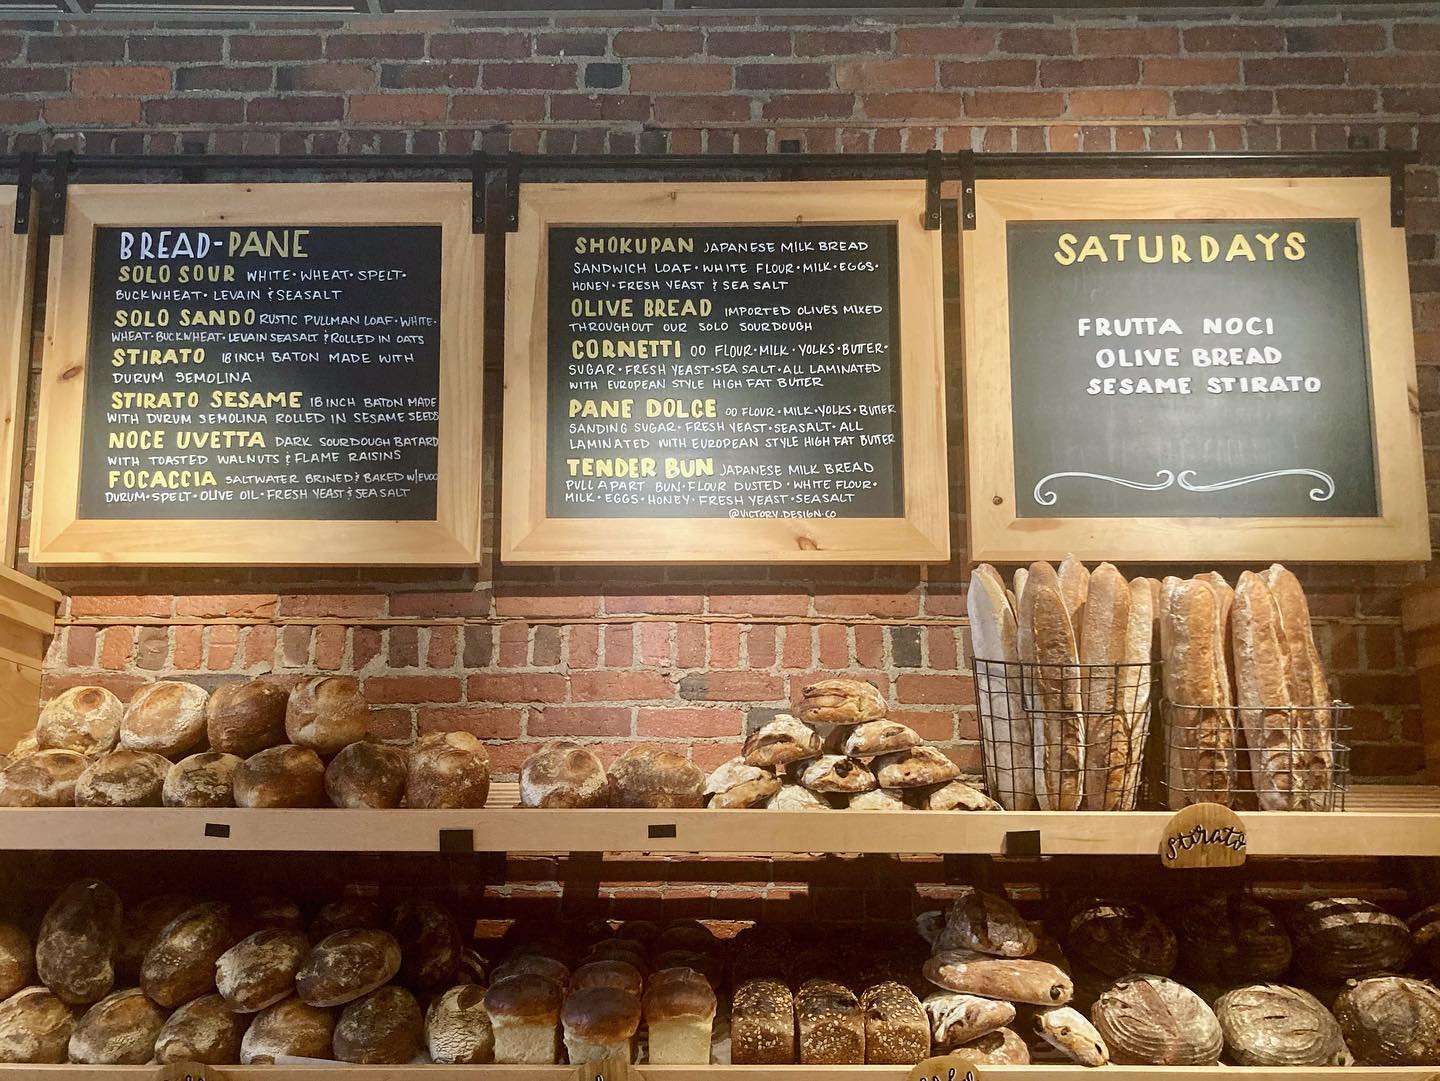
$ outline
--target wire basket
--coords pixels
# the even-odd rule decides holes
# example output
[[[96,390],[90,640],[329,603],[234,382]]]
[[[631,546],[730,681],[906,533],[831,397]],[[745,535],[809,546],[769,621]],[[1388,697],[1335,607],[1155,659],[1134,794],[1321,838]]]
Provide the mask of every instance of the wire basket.
[[[1240,810],[1343,811],[1349,778],[1349,705],[1339,702],[1313,707],[1254,708],[1183,705],[1164,700],[1160,704],[1161,723],[1156,746],[1152,746],[1150,780],[1158,805],[1175,809],[1199,802],[1216,802]]]
[[[985,778],[991,796],[1009,810],[1135,810],[1142,787],[1142,763],[1150,725],[1151,703],[1158,698],[1158,667],[1151,664],[1044,664],[974,659]]]

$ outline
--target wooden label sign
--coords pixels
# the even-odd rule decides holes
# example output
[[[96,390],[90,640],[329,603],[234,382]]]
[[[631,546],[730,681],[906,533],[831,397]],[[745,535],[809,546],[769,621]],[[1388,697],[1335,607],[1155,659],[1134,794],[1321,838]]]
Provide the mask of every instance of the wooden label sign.
[[[514,562],[924,561],[948,553],[944,449],[937,234],[922,230],[923,184],[526,185],[509,268],[503,559]]]
[[[225,1081],[225,1074],[216,1067],[187,1060],[179,1060],[159,1066],[153,1077],[153,1081]]]
[[[1291,181],[986,181],[967,264],[996,272],[967,278],[970,402],[985,418],[969,427],[976,557],[1024,559],[1066,551],[1112,559],[1413,558],[1428,549],[1416,415],[1412,403],[1415,384],[1403,234],[1388,223],[1388,182],[1376,177]]]
[[[574,1081],[639,1081],[641,1074],[631,1064],[626,1057],[614,1056],[597,1062],[586,1062],[576,1067],[573,1075]]]
[[[111,562],[469,563],[478,549],[479,336],[479,242],[470,232],[466,185],[342,185],[75,187],[70,190],[66,235],[53,241],[51,301],[40,418],[40,471],[32,554],[37,562]]]
[[[1247,837],[1244,824],[1235,811],[1220,804],[1205,802],[1185,807],[1171,818],[1162,831],[1159,855],[1163,865],[1171,869],[1236,867],[1245,864]]]
[[[972,1061],[959,1053],[928,1058],[912,1067],[907,1076],[907,1081],[979,1081],[979,1071]]]

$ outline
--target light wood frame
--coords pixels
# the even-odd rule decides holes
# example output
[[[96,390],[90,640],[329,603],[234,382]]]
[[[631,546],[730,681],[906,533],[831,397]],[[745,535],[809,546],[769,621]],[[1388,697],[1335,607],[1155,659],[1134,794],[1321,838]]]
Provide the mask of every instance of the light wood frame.
[[[13,226],[17,202],[17,189],[11,186],[0,193],[0,310],[4,310],[0,322],[0,536],[3,540],[3,561],[6,567],[14,566],[23,479],[23,452],[31,343],[35,241],[35,227],[24,234],[15,234]]]
[[[76,185],[69,187],[65,232],[52,239],[30,555],[36,564],[451,565],[477,562],[480,552],[483,337],[483,238],[471,232],[471,185],[459,183],[359,183],[317,184]],[[436,519],[423,521],[264,519],[84,519],[77,517],[84,401],[94,237],[97,226],[210,226],[249,225],[437,225],[441,226],[440,436]]]
[[[924,181],[837,181],[808,183],[693,183],[527,184],[521,190],[519,228],[508,240],[501,559],[510,563],[915,563],[944,561],[950,558],[945,434],[944,365],[940,232],[923,228]],[[893,223],[897,226],[905,515],[898,518],[803,519],[639,518],[554,518],[546,510],[548,228],[552,226],[619,225],[788,225],[820,222],[858,224]]]
[[[1404,230],[1391,225],[1389,177],[1265,179],[1111,179],[981,180],[976,183],[976,228],[962,236],[970,556],[974,561],[1025,562],[1072,553],[1083,559],[1227,562],[1269,560],[1332,562],[1428,560],[1431,555]],[[1007,227],[1010,222],[1046,220],[1243,219],[1296,218],[1355,220],[1359,237],[1365,330],[1369,351],[1379,517],[1171,518],[1019,518],[1016,513],[1009,326]]]

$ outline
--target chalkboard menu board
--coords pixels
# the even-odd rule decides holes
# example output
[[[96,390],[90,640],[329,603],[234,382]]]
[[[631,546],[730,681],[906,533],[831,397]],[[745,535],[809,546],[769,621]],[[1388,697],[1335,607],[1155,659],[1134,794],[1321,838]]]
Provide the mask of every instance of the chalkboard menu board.
[[[79,512],[86,518],[429,519],[435,517],[439,436],[440,226],[100,228],[96,231]]]
[[[517,230],[508,238],[500,558],[511,563],[632,563],[927,562],[948,559],[949,537],[940,231],[926,229],[924,181],[878,181],[526,184],[520,192]]]
[[[1015,496],[1020,517],[1367,517],[1378,512],[1358,236],[1354,221],[1314,220],[1058,221],[1010,223],[1008,236],[1012,409],[1014,417]]]
[[[1429,556],[1429,524],[1422,459],[1404,230],[1392,223],[1389,177],[1199,177],[984,179],[976,184],[974,228],[962,237],[970,552],[975,561],[1022,562],[1073,555],[1089,560],[1224,562],[1413,560]]]
[[[829,225],[553,228],[549,229],[549,383],[548,512],[557,517],[761,518],[900,517],[904,511],[896,246],[894,225]]]

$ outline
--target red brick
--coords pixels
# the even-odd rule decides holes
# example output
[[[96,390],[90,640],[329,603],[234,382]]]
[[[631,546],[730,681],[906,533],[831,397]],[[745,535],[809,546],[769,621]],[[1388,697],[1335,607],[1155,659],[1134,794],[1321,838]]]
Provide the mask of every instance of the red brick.
[[[474,63],[439,63],[430,61],[418,63],[388,64],[381,65],[379,85],[387,89],[461,89],[474,88],[478,82],[479,66]]]
[[[521,735],[521,710],[497,706],[463,704],[455,706],[424,707],[417,710],[417,727],[420,734],[457,731],[468,732],[480,739],[514,739]]]
[[[174,598],[160,595],[87,595],[81,594],[69,597],[68,612],[71,617],[144,617],[161,618],[171,615]]]
[[[496,94],[492,95],[456,95],[452,97],[450,119],[454,121],[475,122],[514,121],[539,121],[545,117],[545,98],[539,95]]]
[[[120,670],[128,667],[134,644],[134,632],[131,627],[112,626],[102,629],[100,636],[100,645],[99,662],[102,668],[112,670]]]
[[[448,98],[444,94],[416,93],[379,93],[364,95],[353,95],[348,98],[349,117],[352,122],[389,124],[396,123],[423,123],[445,119]]]
[[[51,99],[43,102],[43,113],[46,123],[67,126],[102,126],[139,124],[142,112],[141,102],[134,99],[110,98],[78,98],[74,99]]]
[[[770,616],[805,615],[809,608],[809,596],[803,593],[776,594],[772,593],[722,593],[711,593],[708,599],[708,610],[713,614]]]
[[[1417,88],[1407,88],[1385,89],[1382,94],[1384,112],[1416,113],[1430,117],[1440,115],[1440,85]],[[1351,104],[1355,111],[1360,111],[1361,99],[1356,98]],[[1417,285],[1412,282],[1412,288],[1418,291],[1433,291]],[[1356,91],[1352,94],[1364,94],[1369,92]]]
[[[60,35],[54,36],[35,34],[28,37],[26,48],[26,58],[34,63],[58,63],[71,64],[90,61],[120,61],[125,57],[126,41],[124,36],[100,34],[93,32],[82,35]]]
[[[516,621],[503,624],[499,630],[496,663],[501,667],[509,668],[524,667],[529,664],[530,631],[529,625],[523,622]]]
[[[727,741],[719,743],[702,743],[692,744],[690,748],[690,759],[700,768],[708,773],[712,771],[728,760],[739,755],[741,750],[740,741]],[[745,897],[753,896],[753,892],[745,890]]]
[[[734,67],[735,87],[744,90],[767,90],[778,89],[801,90],[821,90],[830,88],[832,70],[830,64],[790,62],[786,63],[754,64],[739,64]]]
[[[659,124],[697,124],[749,120],[751,112],[751,98],[735,96],[677,96],[656,98],[654,102],[654,119]]]
[[[591,95],[577,94],[550,94],[550,114],[553,121],[579,121],[632,122],[643,121],[649,118],[651,107],[651,98],[639,94],[600,93]]]
[[[946,61],[939,64],[939,86],[947,88],[1029,87],[1035,84],[1037,73],[1037,61],[1024,59],[982,61]]]
[[[762,105],[762,116],[771,119],[838,119],[852,116],[855,104],[853,96],[846,94],[795,94],[774,96]]]
[[[206,635],[207,643],[206,666],[210,671],[225,671],[234,668],[239,646],[239,627],[232,625],[219,625],[208,627]]]
[[[952,670],[958,667],[958,656],[957,637],[954,629],[947,627],[928,627],[925,635],[927,664],[931,669],[942,670]]]
[[[963,98],[958,94],[934,93],[893,93],[863,96],[861,106],[865,116],[878,119],[957,119],[965,115]]]
[[[150,100],[145,103],[143,115],[147,123],[159,127],[199,125],[230,125],[242,122],[245,110],[244,102],[240,98],[193,97]]]
[[[280,68],[277,72],[277,90],[284,91],[356,91],[373,89],[377,83],[374,68],[367,64],[330,62]]]
[[[417,59],[425,54],[425,38],[419,34],[384,33],[335,33],[326,38],[325,53],[327,57],[343,59],[377,59],[392,60]]]
[[[564,595],[543,595],[497,594],[493,600],[496,615],[545,618],[594,617],[599,613],[599,596],[582,594]]]
[[[1348,80],[1351,84],[1388,86],[1405,85],[1423,85],[1440,82],[1440,62],[1432,57],[1418,55],[1401,57],[1391,56],[1363,57],[1352,57],[1348,59]]]
[[[310,665],[312,634],[312,627],[292,625],[281,628],[281,658],[282,666],[292,668],[301,668]]]
[[[1223,91],[1177,91],[1173,96],[1175,116],[1200,115],[1217,115],[1262,116],[1270,114],[1274,108],[1274,96],[1271,91],[1253,90],[1227,90]]]
[[[328,625],[315,628],[314,637],[314,663],[317,668],[327,671],[335,671],[343,666],[346,642],[346,628],[338,625]]]
[[[444,33],[431,35],[429,51],[433,59],[521,59],[532,55],[532,43],[529,35],[512,31],[483,32],[479,31],[469,31],[462,33]]]
[[[713,671],[683,677],[679,684],[680,696],[689,701],[716,701],[749,702],[781,701],[784,697],[784,682],[781,677],[745,671],[722,672]]]
[[[172,62],[220,61],[223,54],[223,37],[213,33],[195,33],[197,34],[157,35],[150,34],[130,36],[128,44],[128,55],[131,60],[167,61]]]
[[[36,95],[49,93],[64,94],[69,88],[69,74],[64,68],[31,66],[21,67],[11,65],[0,68],[0,93]]]
[[[810,667],[813,662],[813,629],[808,625],[791,625],[784,628],[783,644],[781,658],[781,664],[783,668],[802,669]]]
[[[597,671],[572,673],[570,677],[571,700],[578,702],[630,701],[673,699],[675,688],[669,677],[658,673],[639,671]]]
[[[1094,28],[1078,27],[1075,32],[1077,49],[1081,56],[1124,56],[1173,55],[1178,53],[1180,48],[1180,34],[1177,28],[1165,26],[1147,26],[1118,28]]]
[[[380,704],[458,702],[461,698],[462,686],[460,678],[449,676],[395,676],[377,675],[366,678],[363,683],[364,692],[370,702]]]
[[[979,118],[998,118],[1055,117],[1064,112],[1064,95],[1054,92],[992,91],[978,91],[967,96],[967,115]]]
[[[1384,27],[1378,24],[1344,23],[1344,24],[1288,27],[1285,31],[1286,49],[1292,53],[1319,52],[1341,52],[1368,53],[1383,50],[1386,46],[1386,32]]]
[[[709,645],[708,662],[711,668],[729,669],[738,667],[740,663],[740,647],[741,637],[739,624],[713,624],[708,627],[708,641]]]
[[[376,709],[371,711],[369,722],[370,737],[378,740],[410,742],[414,737],[414,727],[411,710],[402,708]]]
[[[1412,50],[1428,52],[1440,52],[1440,22],[1396,24],[1393,29],[1393,39],[1395,47],[1400,50]]]
[[[168,92],[172,86],[170,69],[161,67],[126,66],[122,67],[81,67],[74,70],[71,76],[71,92],[78,96],[115,97],[154,95]]]
[[[246,103],[245,116],[248,123],[309,124],[342,120],[345,100],[339,97],[298,95],[282,95],[274,98],[253,98]]]
[[[1273,25],[1248,24],[1244,25],[1225,24],[1209,26],[1194,26],[1183,29],[1182,40],[1186,52],[1278,53],[1285,49],[1285,36],[1281,28]]]
[[[1069,93],[1067,116],[1087,118],[1124,118],[1148,116],[1157,117],[1170,115],[1170,96],[1167,92],[1158,90],[1080,90]]]
[[[430,628],[426,652],[426,666],[432,668],[450,668],[455,664],[458,644],[457,628],[453,626],[440,626]]]
[[[892,710],[887,718],[909,726],[926,740],[934,742],[949,742],[955,738],[956,726],[956,714],[950,710]]]
[[[506,703],[533,702],[550,703],[563,701],[566,693],[565,676],[555,673],[512,674],[482,674],[469,676],[466,685],[466,697],[473,702],[489,702]]]
[[[631,730],[631,711],[630,707],[596,706],[560,706],[550,705],[540,709],[532,710],[527,723],[528,735],[553,737],[629,735]]]
[[[1071,30],[1067,29],[1032,27],[1002,29],[998,41],[998,51],[1009,53],[1038,54],[1049,56],[1068,55],[1074,52]]]
[[[848,666],[850,662],[849,632],[845,626],[833,624],[826,624],[818,627],[819,647],[819,662],[828,668],[842,669]]]
[[[694,55],[701,52],[704,45],[703,35],[697,31],[641,30],[625,30],[616,33],[612,47],[614,55],[618,57],[673,57]]]
[[[637,624],[636,630],[638,641],[638,662],[645,665],[667,666],[672,662],[675,624],[652,622]]]
[[[752,668],[769,668],[775,666],[778,641],[778,628],[774,625],[756,625],[750,627],[745,635],[745,646],[746,664]]]
[[[533,742],[522,742],[510,741],[489,747],[492,776],[513,776],[518,773],[525,760],[539,750],[540,745]]]
[[[791,55],[791,34],[777,31],[713,31],[707,34],[705,41],[705,53],[719,57],[754,58]]]
[[[917,589],[879,593],[829,594],[815,597],[815,608],[818,613],[832,615],[889,617],[907,617],[918,615],[920,594]]]
[[[972,677],[955,675],[911,674],[907,673],[897,677],[895,681],[896,698],[903,703],[955,705],[955,706],[974,705],[974,686]]]
[[[669,708],[641,707],[638,711],[636,733],[642,737],[701,738],[736,736],[743,734],[744,726],[743,714],[739,709],[719,708]]]
[[[1280,113],[1287,115],[1368,115],[1378,111],[1377,93],[1371,89],[1318,89],[1314,90],[1294,89],[1279,89],[1276,93],[1277,108]],[[1387,108],[1391,99],[1387,91]]]
[[[700,624],[684,623],[677,626],[676,667],[683,669],[690,669],[703,667],[705,663],[706,639],[706,627]]]
[[[540,55],[567,56],[605,56],[608,37],[603,33],[560,32],[539,34],[535,43],[535,52]]]
[[[340,618],[359,618],[383,616],[386,610],[386,596],[382,594],[317,594],[287,594],[279,597],[279,611],[282,616],[291,617]]]
[[[86,626],[71,626],[65,631],[66,653],[66,664],[71,667],[89,667],[95,663],[98,634],[97,628]]]
[[[951,27],[920,27],[900,29],[896,35],[896,53],[903,56],[916,55],[984,55],[995,50],[998,35],[996,30],[977,26]]]
[[[1160,57],[1145,60],[1142,81],[1151,85],[1180,86],[1227,85],[1238,83],[1240,76],[1240,63],[1238,59],[1218,57],[1204,58],[1179,58]]]
[[[273,663],[278,636],[277,627],[262,625],[247,628],[244,635],[244,645],[243,664],[246,669],[267,666]]]
[[[613,615],[647,614],[651,615],[692,614],[704,611],[704,596],[691,594],[632,595],[607,595],[604,604],[606,613]]]
[[[494,62],[485,64],[481,71],[480,85],[486,89],[559,90],[577,89],[579,67],[575,63],[554,61],[548,62],[531,61],[527,62]]]
[[[1314,85],[1342,85],[1346,80],[1346,60],[1340,57],[1248,58],[1244,59],[1244,81],[1251,86],[1270,85],[1284,87]]]
[[[797,31],[794,38],[794,51],[796,56],[840,56],[890,53],[891,34],[885,31],[873,30],[846,30],[824,31]]]
[[[695,93],[731,90],[733,68],[727,64],[687,63],[644,63],[631,65],[629,69],[630,90],[637,92],[653,91]]]
[[[322,51],[322,40],[319,36],[294,33],[264,35],[231,35],[228,40],[229,56],[232,61],[292,61],[320,58]]]
[[[568,663],[570,668],[592,668],[598,666],[599,626],[592,624],[582,624],[570,628],[568,635]]]
[[[275,73],[269,67],[241,66],[218,64],[199,66],[184,66],[177,69],[175,75],[175,90],[181,92],[210,91],[254,92],[271,90]]]
[[[278,598],[276,594],[241,594],[237,595],[182,595],[175,598],[175,615],[180,616],[193,616],[207,618],[249,618],[268,619],[275,616]]]
[[[936,65],[933,60],[918,58],[871,60],[842,63],[835,66],[835,83],[839,89],[861,91],[932,88],[936,85]]]
[[[1113,86],[1132,85],[1139,80],[1139,61],[1133,58],[1116,57],[1112,58],[1076,60],[1068,59],[1044,60],[1039,63],[1039,85],[1046,87],[1064,88],[1090,86]]]
[[[633,626],[629,624],[622,625],[609,625],[604,628],[602,636],[603,644],[603,662],[606,667],[628,667],[633,663],[634,645]]]
[[[855,651],[856,659],[863,667],[879,668],[884,665],[884,628],[877,625],[859,625],[854,628]]]
[[[26,102],[10,99],[0,98],[0,124],[8,124],[16,126],[30,124],[40,120],[41,110],[39,103]]]

